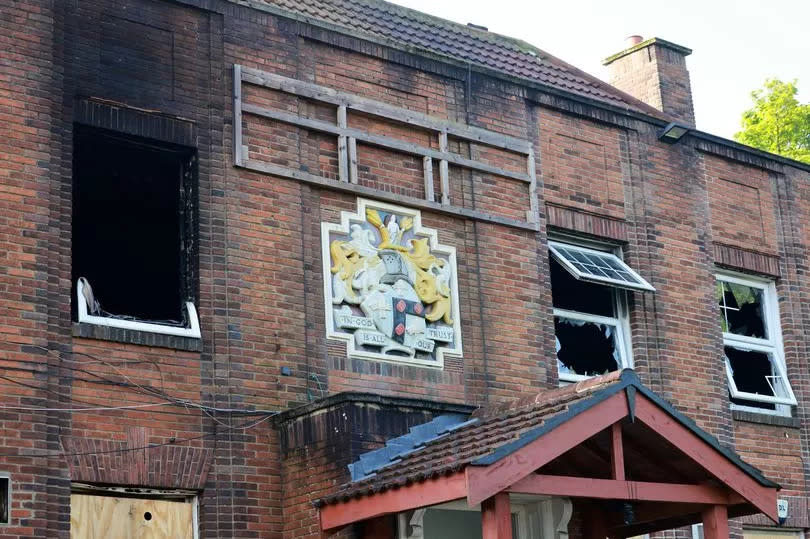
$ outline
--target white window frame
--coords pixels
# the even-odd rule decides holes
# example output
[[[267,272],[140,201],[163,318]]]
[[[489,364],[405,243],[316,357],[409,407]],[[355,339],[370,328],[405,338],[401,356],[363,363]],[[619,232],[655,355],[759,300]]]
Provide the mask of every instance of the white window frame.
[[[655,288],[623,261],[620,255],[620,251],[617,253],[610,249],[591,248],[580,245],[558,241],[550,240],[547,245],[557,261],[563,265],[576,278],[580,280],[585,281],[632,290],[651,291],[655,291]],[[622,268],[626,272],[635,278],[639,282],[633,283],[604,276],[597,276],[590,274],[584,273],[577,268],[561,253],[556,248],[561,247],[574,251],[578,251],[584,254],[593,254],[603,256],[606,254],[611,255]]]
[[[110,317],[92,315],[88,314],[86,300],[83,292],[84,288],[81,278],[77,282],[76,298],[78,309],[78,322],[96,325],[161,334],[201,339],[201,334],[198,316],[193,302],[186,302],[186,308],[188,313],[189,327],[179,327],[147,322]]]
[[[633,364],[631,340],[630,335],[629,313],[626,294],[626,286],[620,286],[604,281],[577,278],[579,280],[603,286],[611,289],[614,317],[607,317],[563,309],[553,308],[553,315],[555,319],[562,318],[590,323],[603,324],[613,327],[615,347],[618,352],[617,368],[620,370],[624,368],[632,368]],[[588,247],[583,247],[582,243],[567,238],[563,240],[549,240],[549,249],[552,250],[555,244],[570,248],[602,254],[608,253],[612,254],[622,261],[620,247],[587,242]],[[592,376],[567,373],[558,370],[558,378],[561,385],[591,378]],[[560,264],[575,277],[580,273],[569,264],[560,262],[560,257],[553,256]]]
[[[731,403],[732,409],[775,415],[790,416],[790,406],[798,404],[787,376],[775,283],[771,280],[761,279],[729,273],[717,273],[715,286],[721,281],[759,289],[762,293],[762,308],[767,338],[756,338],[723,331],[723,345],[745,351],[756,351],[768,354],[782,382],[782,390],[786,393],[785,397],[762,395],[741,391],[737,388],[730,363],[724,352],[723,359],[727,376],[729,392],[733,398],[773,404],[777,405],[775,410],[765,409]]]

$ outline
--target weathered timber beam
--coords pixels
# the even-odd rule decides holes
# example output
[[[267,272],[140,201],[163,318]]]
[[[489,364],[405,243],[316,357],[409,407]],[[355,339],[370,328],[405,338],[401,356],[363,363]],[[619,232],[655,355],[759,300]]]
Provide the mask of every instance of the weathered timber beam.
[[[482,532],[483,539],[512,539],[512,525],[509,494],[505,493],[499,493],[494,496],[482,502],[481,512]]]
[[[448,159],[442,158],[439,163],[440,182],[441,194],[441,203],[445,205],[450,205],[450,200],[449,173],[448,166]],[[439,133],[439,149],[442,154],[446,155],[450,155],[448,149],[448,136],[446,130]]]
[[[590,408],[581,412],[541,435],[508,444],[497,451],[481,460],[495,460],[490,465],[471,465],[466,468],[468,487],[468,505],[473,506],[495,494],[508,489],[540,468],[597,433],[608,427],[628,414],[627,402],[623,393],[616,393]]]
[[[338,142],[337,146],[338,152],[338,171],[339,179],[344,182],[349,182],[349,163],[347,136],[341,132],[338,135]],[[347,127],[347,110],[345,105],[340,105],[337,110],[337,121],[338,127],[341,131]]]
[[[410,484],[370,495],[352,498],[347,501],[326,505],[320,508],[320,522],[322,531],[334,530],[347,525],[380,516],[452,501],[466,497],[466,482],[463,472],[457,473]]]
[[[242,165],[242,104],[241,99],[242,95],[241,88],[241,82],[242,78],[240,65],[234,64],[233,81],[233,132],[232,136],[233,140],[233,161],[235,166]]]
[[[439,120],[421,113],[383,103],[359,96],[342,92],[326,87],[262,71],[257,69],[241,66],[241,80],[253,84],[331,104],[340,105],[369,114],[432,130],[441,131],[445,130],[454,137],[512,151],[524,155],[528,153],[529,143],[525,140],[487,130],[449,121]]]
[[[349,137],[376,146],[395,150],[404,153],[424,157],[430,157],[445,162],[445,169],[448,162],[458,166],[520,181],[531,184],[532,180],[527,174],[515,172],[478,162],[447,151],[437,151],[431,148],[411,143],[402,142],[389,137],[374,135],[358,129],[343,127],[319,120],[304,118],[294,114],[274,110],[250,104],[242,103],[242,111],[248,113],[316,131],[336,135],[342,138]],[[339,151],[341,147],[339,142]]]
[[[437,202],[388,192],[364,186],[347,183],[287,167],[249,159],[243,162],[240,168],[257,172],[304,182],[333,190],[347,192],[389,202],[403,204],[452,216],[497,224],[534,232],[540,231],[537,224],[498,216],[475,210],[449,205],[443,205]]]
[[[621,421],[611,425],[611,462],[612,478],[615,480],[624,481],[625,477],[624,456],[624,451],[622,437]]]
[[[680,484],[585,478],[578,477],[531,474],[508,488],[509,492],[542,495],[565,496],[576,498],[586,498],[662,502],[708,504],[727,504],[740,500],[737,496],[725,490],[705,485]]]
[[[699,438],[691,431],[674,419],[655,404],[645,398],[637,398],[636,407],[636,418],[655,431],[704,469],[748,501],[775,522],[778,522],[777,509],[777,489],[773,487],[764,487],[715,448]]]

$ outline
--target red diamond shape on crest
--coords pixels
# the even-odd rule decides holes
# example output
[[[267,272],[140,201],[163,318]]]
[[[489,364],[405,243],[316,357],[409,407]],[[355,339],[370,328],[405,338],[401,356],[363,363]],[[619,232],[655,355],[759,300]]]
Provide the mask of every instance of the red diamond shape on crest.
[[[407,306],[404,300],[400,300],[396,305],[396,307],[397,311],[401,313],[404,312]]]
[[[397,325],[394,330],[396,334],[400,336],[404,334],[405,330],[405,328],[404,324],[401,323]]]
[[[414,307],[414,312],[417,314],[421,314],[423,310],[423,306],[421,304],[417,303]]]

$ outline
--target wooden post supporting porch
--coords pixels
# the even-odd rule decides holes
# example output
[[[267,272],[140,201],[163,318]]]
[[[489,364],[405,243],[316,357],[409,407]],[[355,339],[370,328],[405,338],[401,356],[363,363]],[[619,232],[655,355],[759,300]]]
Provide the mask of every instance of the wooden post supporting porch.
[[[510,503],[509,494],[505,492],[500,492],[482,502],[482,533],[483,539],[512,539],[512,529]]]
[[[607,518],[606,517],[605,512],[594,507],[588,511],[585,524],[584,535],[584,539],[605,539],[608,534]]]
[[[702,516],[704,532],[704,539],[728,539],[729,535],[728,520],[728,514],[727,505],[711,505],[702,512]]]

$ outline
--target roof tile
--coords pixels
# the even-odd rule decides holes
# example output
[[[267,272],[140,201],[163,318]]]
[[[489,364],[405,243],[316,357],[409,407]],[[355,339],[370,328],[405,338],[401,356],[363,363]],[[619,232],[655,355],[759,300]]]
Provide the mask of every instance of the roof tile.
[[[359,31],[377,37],[388,39],[491,69],[509,75],[556,88],[625,109],[661,117],[661,112],[600,80],[525,42],[490,32],[473,28],[379,0],[259,0],[265,3],[301,15],[340,26],[355,33]]]
[[[428,442],[422,447],[404,455],[398,460],[385,467],[379,469],[372,475],[343,486],[337,493],[321,501],[327,504],[357,496],[368,494],[460,470],[477,459],[486,456],[505,444],[517,439],[528,430],[536,428],[552,418],[568,410],[570,406],[593,395],[597,391],[620,382],[620,371],[594,378],[560,388],[544,392],[509,403],[479,409],[471,417],[478,420],[461,426],[446,435]]]

